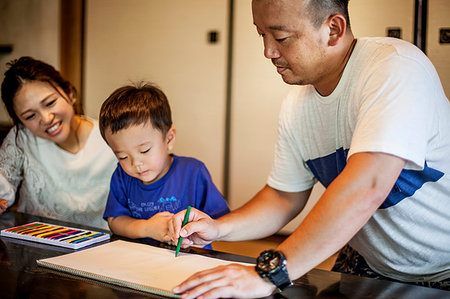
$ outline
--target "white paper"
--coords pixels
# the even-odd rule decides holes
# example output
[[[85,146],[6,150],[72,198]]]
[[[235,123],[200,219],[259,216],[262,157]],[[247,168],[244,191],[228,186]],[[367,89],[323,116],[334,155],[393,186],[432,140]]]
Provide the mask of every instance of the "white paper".
[[[173,250],[155,247],[143,244],[119,240],[81,251],[67,254],[61,256],[40,260],[37,262],[44,265],[49,264],[64,268],[74,269],[73,272],[80,271],[85,272],[104,278],[99,280],[108,281],[105,278],[122,281],[132,285],[136,284],[167,291],[171,293],[173,288],[196,272],[222,265],[236,263],[194,254],[184,253],[180,252],[176,258]],[[252,264],[238,263],[245,265],[250,265]]]

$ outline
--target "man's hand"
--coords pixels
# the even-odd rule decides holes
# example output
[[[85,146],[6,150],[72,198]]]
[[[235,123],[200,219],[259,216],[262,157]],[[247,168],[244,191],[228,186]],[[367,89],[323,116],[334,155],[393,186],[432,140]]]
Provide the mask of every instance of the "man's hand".
[[[275,290],[275,286],[270,282],[262,279],[256,272],[253,266],[245,266],[238,264],[232,264],[225,266],[220,266],[193,274],[193,275],[179,285],[174,288],[174,292],[182,295],[182,299],[195,298],[255,298],[268,296]]]
[[[186,210],[184,210],[174,215],[171,219],[171,223],[169,223],[169,236],[176,245],[180,236],[183,237],[181,248],[186,248],[192,245],[197,245],[204,246],[211,243],[212,241],[216,240],[219,234],[219,229],[215,220],[214,220],[206,214],[192,207],[189,217],[188,222],[183,228],[181,227],[185,216]]]
[[[4,213],[6,210],[8,206],[8,202],[4,199],[1,199],[0,197],[0,215]]]

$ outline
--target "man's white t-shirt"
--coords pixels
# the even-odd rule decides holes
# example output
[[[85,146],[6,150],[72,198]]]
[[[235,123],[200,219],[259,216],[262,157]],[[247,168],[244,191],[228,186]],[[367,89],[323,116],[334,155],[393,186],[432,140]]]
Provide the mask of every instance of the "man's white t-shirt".
[[[427,57],[415,46],[402,40],[390,38],[359,38],[338,85],[331,95],[322,98],[311,85],[295,87],[284,102],[280,114],[278,137],[273,168],[268,180],[269,186],[282,191],[293,192],[310,189],[318,179],[326,188],[343,169],[352,154],[362,152],[383,152],[403,158],[407,163],[389,196],[369,221],[350,241],[350,245],[362,255],[373,270],[387,277],[404,281],[432,281],[450,278],[450,107],[435,69]]]

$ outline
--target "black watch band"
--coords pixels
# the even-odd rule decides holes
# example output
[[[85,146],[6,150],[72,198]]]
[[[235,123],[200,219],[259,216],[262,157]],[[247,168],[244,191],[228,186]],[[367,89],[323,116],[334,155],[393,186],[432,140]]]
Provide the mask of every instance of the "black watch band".
[[[282,270],[272,275],[268,276],[269,280],[277,287],[280,292],[282,292],[293,284],[291,280],[289,278],[287,271],[287,270],[284,266],[284,270]]]
[[[257,263],[255,267],[256,272],[263,278],[267,278],[277,287],[280,292],[284,291],[287,288],[292,285],[292,283],[289,277],[286,266],[286,259],[284,255],[281,251],[268,250],[261,253],[257,260]]]

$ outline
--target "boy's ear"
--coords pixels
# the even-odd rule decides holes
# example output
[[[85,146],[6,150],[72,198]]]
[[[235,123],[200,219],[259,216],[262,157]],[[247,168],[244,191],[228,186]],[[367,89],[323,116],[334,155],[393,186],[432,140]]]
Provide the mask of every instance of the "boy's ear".
[[[166,134],[166,140],[168,147],[168,148],[170,152],[173,148],[175,144],[176,136],[176,131],[175,127],[172,126],[168,131]]]

